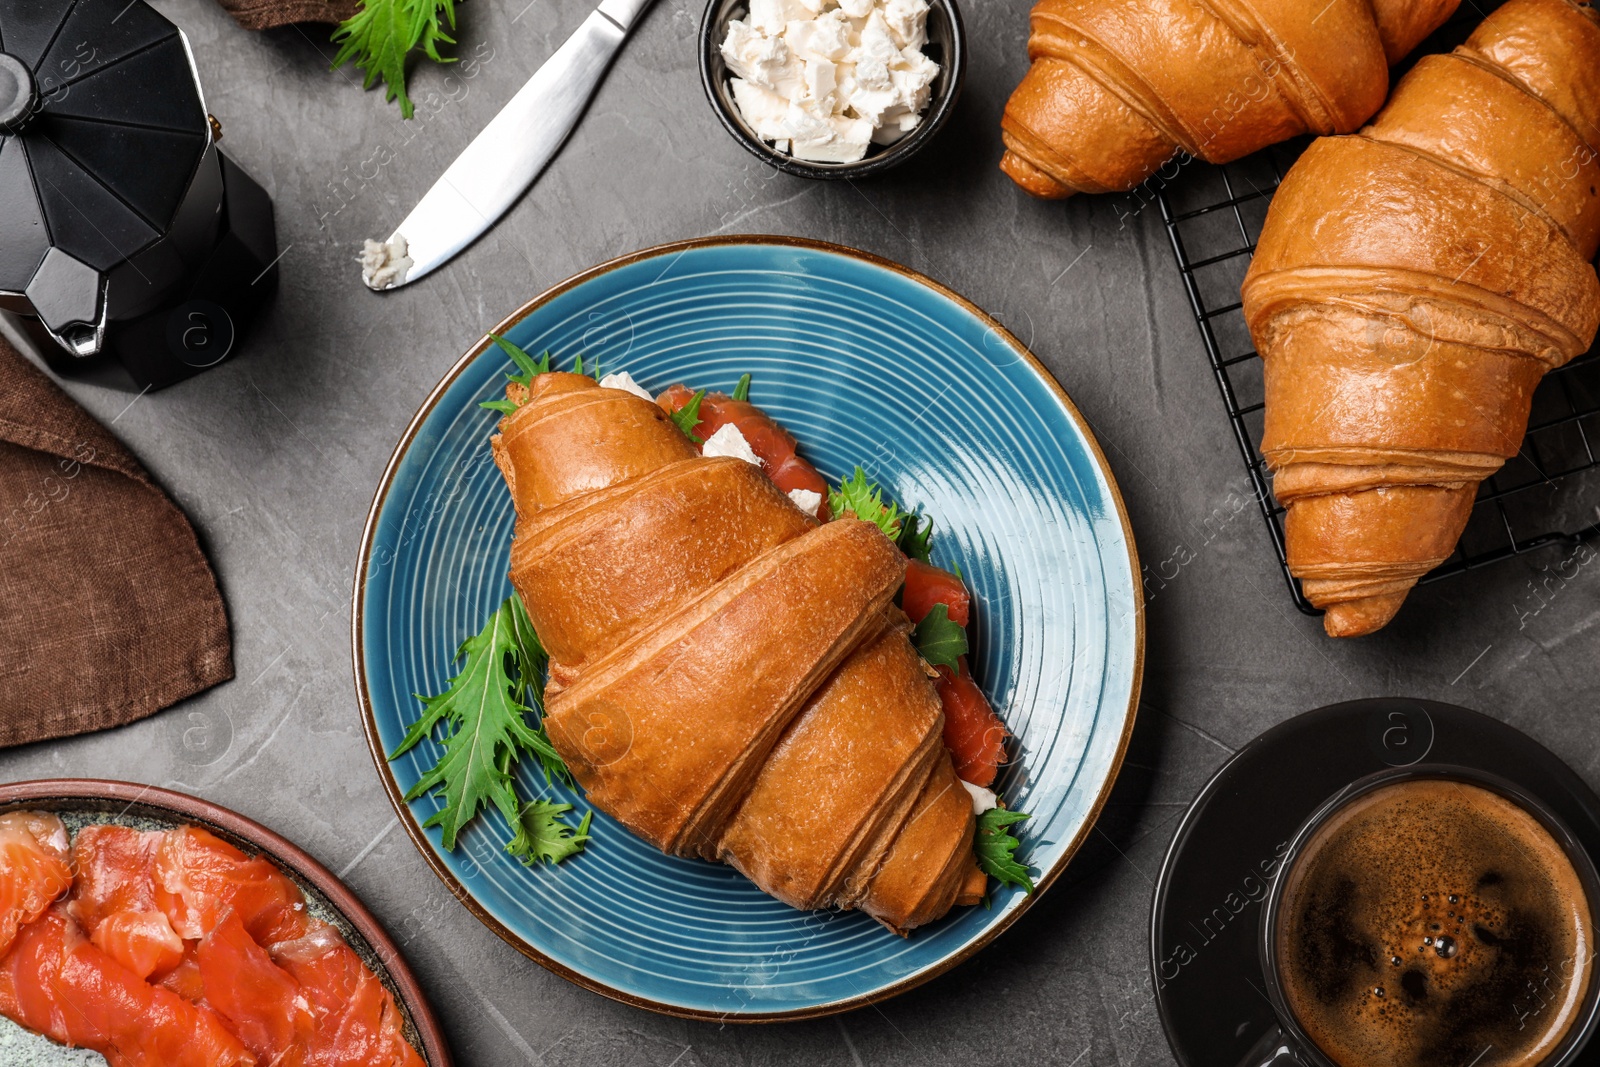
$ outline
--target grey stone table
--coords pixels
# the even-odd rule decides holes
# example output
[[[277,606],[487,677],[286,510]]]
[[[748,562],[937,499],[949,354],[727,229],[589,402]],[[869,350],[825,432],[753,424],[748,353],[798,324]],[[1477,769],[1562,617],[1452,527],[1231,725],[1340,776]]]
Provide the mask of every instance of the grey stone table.
[[[650,13],[558,162],[497,230],[426,282],[380,298],[362,289],[354,260],[361,238],[388,231],[511,93],[583,17],[587,0],[471,0],[460,5],[460,66],[416,74],[417,119],[409,123],[349,71],[332,72],[325,28],[246,34],[210,0],[156,0],[188,34],[228,150],[275,198],[284,282],[274,306],[234,360],[174,389],[141,397],[74,384],[70,391],[130,445],[194,520],[223,584],[235,637],[236,680],[146,721],[113,732],[0,752],[0,779],[93,774],[171,786],[226,804],[288,835],[345,878],[393,933],[439,1009],[461,1064],[636,1065],[1169,1064],[1147,969],[1147,918],[1153,879],[1180,813],[1209,775],[1252,736],[1298,711],[1344,698],[1401,693],[1462,703],[1501,717],[1558,751],[1591,783],[1600,784],[1594,665],[1600,652],[1600,577],[1555,550],[1420,590],[1394,625],[1375,638],[1335,644],[1292,608],[1270,553],[1158,217],[1115,201],[1033,202],[997,172],[1000,110],[1025,65],[1026,0],[971,0],[964,5],[972,48],[966,95],[940,139],[903,171],[857,184],[808,182],[771,173],[726,136],[702,96],[694,59],[699,0],[665,0]],[[996,314],[1036,350],[1091,421],[1120,481],[1148,572],[1148,659],[1136,738],[1108,810],[1066,877],[1006,936],[952,973],[878,1008],[800,1025],[719,1027],[650,1016],[572,986],[507,947],[450,897],[398,826],[362,740],[350,663],[351,583],[361,529],[378,477],[405,423],[444,370],[489,327],[539,290],[593,263],[658,242],[741,231],[797,234],[861,247],[930,274]]]

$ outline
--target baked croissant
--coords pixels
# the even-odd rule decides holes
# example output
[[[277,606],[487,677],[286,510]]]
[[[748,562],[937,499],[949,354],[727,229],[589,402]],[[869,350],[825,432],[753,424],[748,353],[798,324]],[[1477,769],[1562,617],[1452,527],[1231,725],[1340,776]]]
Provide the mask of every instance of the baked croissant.
[[[1333,636],[1365,635],[1390,621],[1416,580],[1450,556],[1469,515],[1478,484],[1518,452],[1526,429],[1531,395],[1545,373],[1588,350],[1600,325],[1600,280],[1591,264],[1600,236],[1600,13],[1576,0],[1509,0],[1452,54],[1425,57],[1402,82],[1388,105],[1360,135],[1315,141],[1286,177],[1271,206],[1243,291],[1244,314],[1264,363],[1266,408],[1263,448],[1285,516],[1288,563]]]
[[[1348,133],[1357,129],[1381,107],[1388,91],[1388,66],[1410,52],[1453,13],[1461,0],[1042,0],[1032,9],[1029,54],[1032,65],[1006,106],[1001,129],[1006,150],[1000,167],[1029,194],[1061,199],[1078,192],[1131,191],[1180,151],[1214,163],[1226,162],[1298,135]]]
[[[758,468],[739,459],[703,456],[656,404],[578,375],[552,372],[508,389],[520,406],[504,419],[492,447],[518,512],[510,575],[551,658],[545,724],[552,741],[593,803],[666,853],[728,862],[768,893],[797,908],[859,908],[901,934],[983,896],[985,877],[974,862],[974,809],[944,746],[942,703],[907,635],[910,625],[892,601],[904,577],[904,556],[875,526],[851,518],[820,525],[800,510]]]

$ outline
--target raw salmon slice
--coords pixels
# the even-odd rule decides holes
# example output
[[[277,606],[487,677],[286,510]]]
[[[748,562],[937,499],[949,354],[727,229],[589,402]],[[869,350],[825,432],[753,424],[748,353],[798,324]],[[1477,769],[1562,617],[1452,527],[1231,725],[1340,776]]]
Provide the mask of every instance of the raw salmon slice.
[[[55,816],[34,812],[14,812],[0,816],[0,956],[10,949],[20,927],[38,918],[72,883],[68,839],[64,826]]]
[[[207,831],[191,826],[169,831],[156,851],[153,865],[154,905],[166,915],[177,935],[186,940],[199,940],[218,925],[228,910],[234,911],[254,940],[263,945],[303,937],[311,924],[299,887],[266,858],[251,858]]]
[[[73,842],[73,858],[77,876],[68,910],[84,931],[92,936],[103,919],[114,913],[127,911],[140,912],[157,910],[151,873],[155,854],[165,836],[161,831],[142,832],[121,825],[97,824],[81,828]]]
[[[186,946],[173,930],[165,915],[157,910],[116,912],[104,918],[90,936],[92,943],[142,979],[174,969],[183,961]]]
[[[105,1056],[111,1067],[252,1067],[258,1062],[215,1014],[140,979],[87,940],[64,906],[56,906],[21,930],[11,952],[0,964],[0,1011],[20,1024],[69,1046],[89,1048]]]
[[[236,913],[231,912],[199,943],[195,956],[204,991],[205,1002],[223,1018],[231,1030],[262,1063],[281,1067],[301,1067],[315,1036],[315,1020],[297,981],[278,965],[250,936]]]
[[[316,1035],[305,1061],[307,1067],[424,1067],[424,1061],[404,1038],[401,1014],[390,993],[334,928],[319,922],[304,938],[272,946],[274,960],[298,982],[316,1018]]]
[[[82,828],[72,846],[77,877],[67,909],[93,943],[141,978],[176,968],[184,955],[184,945],[163,913],[156,908],[152,872],[153,859],[165,835],[160,831],[142,832],[124,826],[101,824]]]

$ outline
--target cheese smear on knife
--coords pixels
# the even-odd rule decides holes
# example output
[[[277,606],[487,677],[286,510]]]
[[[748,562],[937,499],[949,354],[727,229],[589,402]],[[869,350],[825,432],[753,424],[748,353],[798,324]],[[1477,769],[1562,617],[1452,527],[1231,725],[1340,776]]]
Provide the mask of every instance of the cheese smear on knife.
[[[925,55],[927,0],[751,0],[748,18],[730,21],[720,52],[734,75],[730,86],[739,111],[758,136],[798,159],[820,162],[851,162],[863,158],[871,144],[893,144],[918,126],[940,66]]]

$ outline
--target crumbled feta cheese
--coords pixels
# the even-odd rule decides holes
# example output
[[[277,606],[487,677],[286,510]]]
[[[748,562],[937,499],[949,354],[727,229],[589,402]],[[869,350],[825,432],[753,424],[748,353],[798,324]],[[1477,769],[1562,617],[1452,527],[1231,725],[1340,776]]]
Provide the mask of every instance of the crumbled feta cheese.
[[[647,401],[655,402],[653,396],[644,389],[626,372],[613,372],[600,379],[598,383],[600,387],[620,390],[630,393]]]
[[[919,125],[941,67],[920,51],[927,41],[928,0],[752,0],[747,20],[730,20],[721,50],[730,71],[733,101],[755,134],[795,158],[821,162],[849,162],[863,158],[871,144],[893,144]]]
[[[721,427],[704,442],[701,451],[704,456],[727,456],[743,460],[759,467],[761,462],[740,430],[731,422]]]
[[[817,518],[822,500],[822,495],[814,491],[803,489],[793,489],[788,492],[789,499],[806,514],[813,518]]]
[[[962,780],[961,783],[971,797],[975,815],[981,815],[987,811],[998,807],[997,796],[992,790]]]
[[[808,5],[799,0],[751,0],[749,17],[751,25],[765,34],[781,34],[788,22],[813,17],[816,12],[809,9]]]
[[[751,82],[735,78],[731,83],[734,99],[746,121],[762,139],[773,140],[790,136],[787,120],[790,107],[787,99]]]
[[[926,42],[926,21],[929,8],[925,0],[887,0],[882,9],[885,21],[898,46],[903,50],[908,48],[920,50]]]
[[[408,253],[408,243],[404,235],[396,234],[387,242],[365,240],[360,260],[362,267],[364,283],[373,290],[381,290],[405,283],[409,270],[415,265]]]
[[[803,84],[803,65],[792,54],[783,36],[765,36],[745,23],[735,20],[729,23],[729,31],[721,50],[728,67],[749,83],[787,96],[792,89]]]

